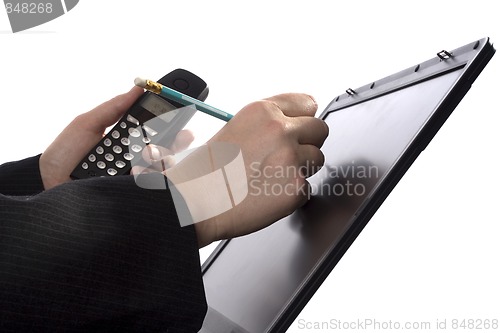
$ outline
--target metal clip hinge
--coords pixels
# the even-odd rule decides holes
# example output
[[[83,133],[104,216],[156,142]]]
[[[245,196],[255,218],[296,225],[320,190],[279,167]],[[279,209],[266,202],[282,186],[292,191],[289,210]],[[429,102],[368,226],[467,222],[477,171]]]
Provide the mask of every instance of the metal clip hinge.
[[[446,60],[451,58],[452,57],[452,53],[449,52],[445,50],[443,50],[439,52],[438,51],[437,56],[442,60]]]
[[[356,91],[351,88],[348,88],[346,91],[346,93],[350,96],[352,96],[356,94]]]

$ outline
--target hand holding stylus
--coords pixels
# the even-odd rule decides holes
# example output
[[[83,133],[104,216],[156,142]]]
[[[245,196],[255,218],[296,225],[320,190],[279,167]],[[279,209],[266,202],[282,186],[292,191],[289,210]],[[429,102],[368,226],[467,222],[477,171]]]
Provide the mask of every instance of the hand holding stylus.
[[[234,116],[208,143],[225,142],[240,147],[246,170],[247,182],[252,182],[249,193],[244,200],[233,208],[219,215],[195,224],[199,246],[204,246],[214,241],[248,234],[266,227],[292,212],[307,201],[309,189],[306,178],[316,172],[325,161],[320,148],[328,134],[328,126],[321,120],[314,117],[318,104],[307,94],[283,94],[249,104]],[[105,129],[117,121],[144,91],[135,87],[127,93],[118,96],[75,118],[46,150],[40,158],[40,170],[45,189],[49,189],[69,180],[69,175],[75,166],[102,137]],[[175,165],[170,168],[171,181],[175,184],[176,177],[184,171]],[[159,148],[154,159],[160,160],[170,154],[172,150],[164,151]],[[266,190],[278,187],[285,189],[280,196]],[[187,157],[188,162],[196,163],[196,151]],[[188,195],[184,200],[196,203],[197,197]],[[280,170],[297,170],[288,174],[275,173]],[[179,143],[179,150],[186,145]],[[191,138],[184,131],[186,135],[183,140]]]

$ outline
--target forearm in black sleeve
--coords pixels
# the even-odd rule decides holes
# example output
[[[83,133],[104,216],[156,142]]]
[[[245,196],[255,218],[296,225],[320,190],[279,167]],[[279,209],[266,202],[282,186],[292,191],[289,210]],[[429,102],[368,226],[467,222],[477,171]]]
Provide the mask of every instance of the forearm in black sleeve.
[[[39,169],[39,155],[33,157],[27,158],[19,161],[7,163],[0,165],[0,193],[6,195],[31,195],[39,193],[44,189]]]
[[[180,227],[169,190],[145,190],[136,186],[131,175],[69,182],[29,198],[0,196],[0,327],[6,332],[197,332],[204,318],[206,307],[196,235],[193,226]]]

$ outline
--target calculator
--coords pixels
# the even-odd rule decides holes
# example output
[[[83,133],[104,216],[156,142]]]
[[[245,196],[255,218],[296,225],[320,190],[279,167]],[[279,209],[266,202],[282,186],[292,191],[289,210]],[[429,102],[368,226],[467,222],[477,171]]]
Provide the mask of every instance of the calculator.
[[[143,164],[142,152],[149,143],[169,148],[174,141],[178,133],[189,121],[196,112],[195,107],[184,106],[154,93],[147,91],[136,101],[126,113],[100,141],[78,164],[71,174],[71,179],[81,179],[95,177],[125,175],[130,173],[132,166]],[[163,85],[199,100],[204,101],[208,95],[209,90],[207,84],[200,78],[194,74],[184,69],[176,69],[157,81]]]

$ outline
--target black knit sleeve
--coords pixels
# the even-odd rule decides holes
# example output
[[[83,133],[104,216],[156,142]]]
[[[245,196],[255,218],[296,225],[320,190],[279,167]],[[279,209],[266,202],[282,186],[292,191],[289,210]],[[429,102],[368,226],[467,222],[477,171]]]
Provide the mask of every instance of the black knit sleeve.
[[[180,227],[170,192],[166,190],[149,190],[138,188],[132,176],[122,176],[72,181],[30,197],[11,197],[0,194],[0,331],[5,332],[195,332],[201,327],[206,311],[206,303],[202,280],[196,235],[193,226]]]
[[[6,195],[32,195],[43,191],[44,189],[39,169],[39,155],[33,157],[27,158],[19,161],[7,163],[0,165],[0,193]]]

